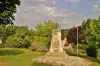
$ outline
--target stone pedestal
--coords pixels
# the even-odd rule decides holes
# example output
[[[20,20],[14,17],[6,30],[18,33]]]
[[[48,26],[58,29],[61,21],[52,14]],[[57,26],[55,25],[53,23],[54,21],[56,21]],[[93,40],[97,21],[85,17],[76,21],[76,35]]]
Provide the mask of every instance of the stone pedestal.
[[[68,54],[67,56],[66,52],[47,52],[46,56],[45,54],[45,59],[48,61],[58,61],[58,62],[63,60],[63,59],[67,58]]]
[[[46,53],[45,58],[46,60],[51,61],[59,61],[60,59],[60,61],[64,59],[68,56],[66,53],[63,49],[63,47],[61,39],[61,30],[59,29],[53,29],[52,32],[52,37],[51,44],[50,51]]]

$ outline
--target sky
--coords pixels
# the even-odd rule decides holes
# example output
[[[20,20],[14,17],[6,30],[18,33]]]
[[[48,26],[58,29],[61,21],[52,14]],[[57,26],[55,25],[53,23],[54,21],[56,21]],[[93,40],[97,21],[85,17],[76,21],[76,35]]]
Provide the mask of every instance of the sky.
[[[84,21],[82,20],[85,20],[89,18],[98,18],[96,17],[100,16],[100,0],[21,0],[21,5],[17,7],[17,13],[15,15],[15,19],[14,24],[20,26],[27,26],[32,29],[35,29],[36,25],[40,23],[43,23],[44,21],[51,20],[54,22],[58,23],[62,26],[60,27],[64,29],[68,28],[72,28],[74,26],[82,25],[80,24]]]

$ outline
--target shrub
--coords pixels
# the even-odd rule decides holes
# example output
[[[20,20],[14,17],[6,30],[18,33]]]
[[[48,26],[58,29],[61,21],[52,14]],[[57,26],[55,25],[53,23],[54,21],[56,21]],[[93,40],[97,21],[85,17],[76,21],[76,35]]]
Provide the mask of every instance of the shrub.
[[[68,55],[75,56],[76,52],[75,53],[75,49],[71,48],[67,49],[65,49],[65,50]]]
[[[28,40],[20,38],[16,36],[9,36],[7,39],[6,44],[7,42],[6,46],[7,44],[7,47],[14,48],[29,48],[27,47],[31,45],[28,43]]]
[[[97,55],[97,52],[98,54],[97,49],[95,46],[90,46],[88,47],[87,47],[86,51],[87,55],[91,57],[95,57],[96,59]]]
[[[100,49],[98,49],[98,59],[100,59]]]

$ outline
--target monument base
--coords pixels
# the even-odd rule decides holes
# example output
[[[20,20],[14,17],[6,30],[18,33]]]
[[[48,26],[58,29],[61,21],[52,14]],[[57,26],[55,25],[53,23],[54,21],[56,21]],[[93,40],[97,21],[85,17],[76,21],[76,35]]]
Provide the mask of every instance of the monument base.
[[[45,59],[49,61],[60,61],[68,57],[68,56],[65,51],[61,52],[47,52],[45,56]]]

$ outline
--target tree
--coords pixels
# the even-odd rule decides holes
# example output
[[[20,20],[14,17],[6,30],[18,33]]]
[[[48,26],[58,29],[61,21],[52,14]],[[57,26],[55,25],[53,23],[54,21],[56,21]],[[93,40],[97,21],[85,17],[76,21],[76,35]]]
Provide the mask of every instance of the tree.
[[[0,0],[0,25],[4,25],[13,24],[13,20],[15,20],[14,15],[15,12],[16,14],[17,9],[16,9],[18,4],[18,6],[19,6],[21,2],[20,0]]]
[[[74,28],[71,28],[68,30],[67,41],[75,44],[77,43],[77,28],[76,27],[72,27]],[[78,26],[78,34],[79,43],[81,43],[81,42],[84,38],[84,34],[83,27],[82,26]]]
[[[88,56],[97,57],[98,52],[97,51],[99,47],[100,49],[100,40],[99,42],[100,38],[100,29],[99,31],[100,27],[100,17],[97,18],[99,19],[89,19],[91,18],[87,19],[87,21],[83,23],[85,36],[85,41],[87,45],[87,54]],[[91,54],[91,52],[92,52],[92,53]]]
[[[28,27],[24,26],[19,27],[19,26],[13,26],[11,25],[11,26],[3,27],[3,26],[0,26],[0,37],[2,37],[2,40],[3,40],[3,44],[5,46],[6,45],[6,42],[9,45],[9,47],[12,46],[15,41],[17,41],[17,43],[15,45],[17,44],[19,45],[18,43],[20,43],[19,39],[20,40],[25,43],[23,43],[25,47],[27,46],[28,47],[29,45],[33,43],[33,38],[34,38],[34,31],[33,30],[29,30]],[[13,43],[10,43],[10,42],[13,42]],[[19,42],[18,41],[19,41]],[[25,45],[26,44],[26,45]],[[28,46],[27,45],[28,45]]]
[[[66,29],[62,29],[61,32],[61,37],[63,41],[66,37],[67,39],[68,30]]]
[[[100,17],[97,18],[99,19],[89,19],[91,18],[87,19],[87,21],[82,25],[84,26],[85,40],[88,45],[95,46],[98,48],[100,47],[100,41],[99,43],[100,37],[100,29],[99,31],[100,25]]]
[[[14,27],[16,26],[12,26],[12,28],[10,32],[8,31],[9,32],[9,36],[7,37],[6,44],[8,47],[12,47],[21,48],[28,48],[31,44],[33,37],[32,39],[33,35],[32,32],[33,34],[32,30],[29,30],[28,27],[24,26],[18,27],[17,26],[15,30]],[[15,31],[14,32],[12,31],[14,28]],[[9,28],[8,26],[7,28]]]
[[[48,46],[49,47],[51,42],[52,30],[53,29],[57,28],[58,24],[50,20],[46,21],[42,24],[43,23],[41,23],[36,26],[35,35],[34,39],[34,43],[40,45],[44,46]]]
[[[8,37],[9,36],[13,35],[17,32],[15,31],[20,27],[16,26],[10,26],[6,27],[0,26],[0,38],[1,36],[3,40],[3,44],[5,42]]]

